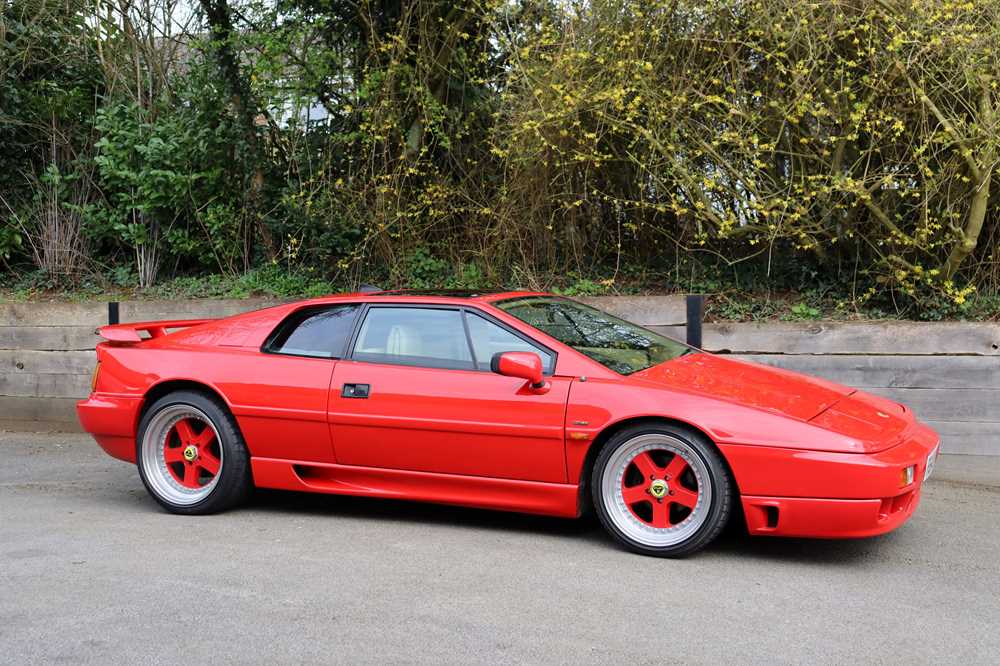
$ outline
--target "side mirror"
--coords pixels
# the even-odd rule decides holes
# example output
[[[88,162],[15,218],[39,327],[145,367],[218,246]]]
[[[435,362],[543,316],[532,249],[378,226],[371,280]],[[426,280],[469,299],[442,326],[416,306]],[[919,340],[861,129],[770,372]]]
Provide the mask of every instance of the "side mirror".
[[[535,352],[500,352],[493,355],[491,362],[491,368],[492,372],[505,376],[522,378],[528,381],[533,389],[542,389],[545,385],[543,378],[543,368],[541,358]]]

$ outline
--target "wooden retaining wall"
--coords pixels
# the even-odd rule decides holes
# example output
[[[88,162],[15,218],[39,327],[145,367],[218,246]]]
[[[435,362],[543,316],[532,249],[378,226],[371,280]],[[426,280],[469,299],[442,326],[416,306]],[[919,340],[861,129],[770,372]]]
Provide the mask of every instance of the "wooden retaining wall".
[[[704,328],[704,346],[707,350],[828,378],[903,402],[942,434],[944,452],[1000,455],[1000,323],[923,323],[887,321],[883,322],[792,322],[707,324]],[[95,328],[107,322],[107,303],[0,303],[0,429],[78,430],[74,408],[76,400],[87,394],[94,362]],[[138,301],[121,303],[120,312],[122,322],[223,316],[276,304],[274,300],[240,300]],[[684,298],[675,296],[643,297],[598,297],[581,299],[659,331],[683,339],[685,315]]]

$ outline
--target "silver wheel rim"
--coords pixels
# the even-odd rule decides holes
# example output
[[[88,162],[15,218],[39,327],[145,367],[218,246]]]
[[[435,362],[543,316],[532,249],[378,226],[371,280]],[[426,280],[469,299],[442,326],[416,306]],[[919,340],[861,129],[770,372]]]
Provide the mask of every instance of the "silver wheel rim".
[[[152,491],[160,498],[172,504],[184,506],[195,504],[206,498],[214,489],[218,482],[224,467],[224,452],[218,430],[206,414],[192,405],[178,404],[165,407],[152,418],[145,431],[140,450],[140,462],[145,477]],[[168,468],[165,452],[165,441],[179,421],[186,419],[194,419],[202,422],[213,431],[218,446],[219,470],[210,481],[196,489],[185,486],[178,482]]]
[[[706,522],[712,501],[712,491],[708,466],[691,446],[678,438],[659,433],[638,435],[624,443],[613,453],[604,469],[601,481],[601,497],[607,514],[613,524],[627,537],[638,544],[651,547],[665,547],[677,545],[692,537]],[[667,453],[682,458],[690,470],[697,487],[697,503],[684,518],[677,523],[665,528],[655,527],[637,516],[627,503],[624,496],[623,481],[626,473],[635,474],[630,469],[637,457],[650,451]]]

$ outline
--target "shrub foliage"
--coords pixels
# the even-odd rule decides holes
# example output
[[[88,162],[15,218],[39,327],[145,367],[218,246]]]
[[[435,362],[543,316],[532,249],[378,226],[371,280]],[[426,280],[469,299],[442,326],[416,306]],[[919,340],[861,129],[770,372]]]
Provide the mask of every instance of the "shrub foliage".
[[[995,293],[1000,280],[997,167],[1000,145],[1000,0],[833,0],[709,0],[475,1],[202,0],[197,5],[66,0],[6,0],[0,32],[0,259],[8,273],[38,268],[52,274],[109,273],[146,286],[167,275],[219,272],[237,275],[266,264],[351,284],[363,281],[412,286],[565,285],[568,279],[597,290],[625,282],[686,285],[696,278],[781,286],[831,285],[858,300],[892,298],[898,304],[946,303],[960,308],[975,291]]]

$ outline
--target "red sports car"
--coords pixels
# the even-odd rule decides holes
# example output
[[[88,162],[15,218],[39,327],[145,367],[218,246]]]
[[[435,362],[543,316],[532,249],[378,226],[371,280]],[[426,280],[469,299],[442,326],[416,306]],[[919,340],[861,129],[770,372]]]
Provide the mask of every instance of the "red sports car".
[[[233,507],[255,487],[418,500],[575,518],[592,507],[608,532],[624,546],[644,554],[679,557],[711,543],[734,513],[741,513],[751,534],[837,538],[876,535],[896,528],[912,515],[937,453],[939,436],[900,404],[830,382],[704,352],[572,300],[543,293],[381,292],[340,295],[278,306],[219,320],[163,321],[101,327],[92,395],[77,406],[82,425],[111,456],[136,464],[148,492],[171,513],[204,514]]]

